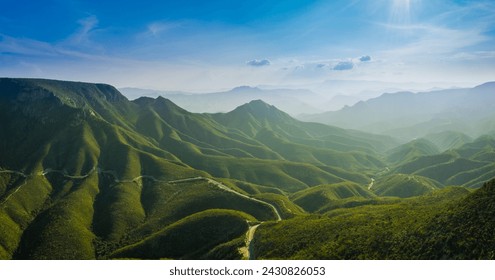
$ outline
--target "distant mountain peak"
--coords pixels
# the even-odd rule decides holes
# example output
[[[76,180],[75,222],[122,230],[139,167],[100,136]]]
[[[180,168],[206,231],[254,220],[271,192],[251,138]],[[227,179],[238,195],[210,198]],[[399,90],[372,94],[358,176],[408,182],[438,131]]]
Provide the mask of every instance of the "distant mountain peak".
[[[253,100],[246,104],[248,104],[254,106],[260,106],[275,107],[267,103],[260,99],[255,99],[257,100]]]
[[[245,104],[238,107],[239,108],[248,108],[256,112],[267,111],[279,111],[276,107],[267,103],[260,99],[256,99],[258,100],[253,100],[248,103]]]
[[[268,120],[280,122],[280,121],[285,122],[290,122],[294,119],[286,113],[280,110],[274,106],[267,103],[259,99],[257,100],[253,100],[245,104],[238,107],[229,113],[227,114],[238,114],[245,117],[249,115],[259,120],[263,119],[264,120]]]
[[[132,102],[142,106],[157,106],[162,109],[164,109],[170,111],[175,111],[183,113],[186,113],[187,111],[180,107],[176,104],[170,100],[161,96],[159,96],[155,98],[149,97],[141,97],[133,101]]]
[[[398,91],[400,92],[386,93],[382,94],[382,97],[393,98],[397,98],[410,97],[415,96],[415,93],[414,93],[410,91]],[[378,96],[377,98],[379,98]]]
[[[258,92],[262,91],[261,89],[257,87],[245,86],[240,86],[232,89],[231,92],[235,92],[239,93],[246,92],[254,92],[252,91]]]
[[[483,84],[477,86],[472,89],[472,90],[477,91],[495,91],[495,81],[490,81],[492,82],[487,82]]]

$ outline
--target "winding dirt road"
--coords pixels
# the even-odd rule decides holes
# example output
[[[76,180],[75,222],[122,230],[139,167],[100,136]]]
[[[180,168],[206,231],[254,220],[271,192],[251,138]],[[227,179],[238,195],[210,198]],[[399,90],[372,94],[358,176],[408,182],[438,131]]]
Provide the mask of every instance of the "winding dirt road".
[[[10,198],[13,195],[18,192],[21,188],[22,187],[27,184],[28,176],[25,174],[21,172],[17,171],[6,170],[2,170],[0,173],[10,173],[18,175],[24,178],[24,182],[22,184],[15,188],[15,190],[9,194],[3,199],[0,201],[0,205],[4,205]]]
[[[254,240],[254,235],[256,230],[263,222],[261,223],[256,225],[250,226],[245,236],[245,246],[240,248],[239,247],[239,252],[243,255],[243,259],[250,260],[254,259],[254,250],[252,244],[253,238]]]
[[[170,181],[167,183],[179,183],[197,181],[204,180],[213,185],[223,190],[233,193],[237,195],[268,206],[272,209],[276,216],[277,217],[276,222],[278,222],[282,220],[280,213],[274,205],[265,201],[260,200],[238,192],[228,187],[221,183],[210,178],[202,177],[195,177],[178,180]],[[256,225],[250,225],[246,233],[245,238],[245,246],[239,248],[239,252],[243,255],[243,259],[249,260],[254,259],[254,254],[253,241],[256,229],[265,222],[262,222]]]
[[[374,178],[371,178],[371,181],[369,185],[368,186],[368,190],[371,190],[372,186],[373,187],[375,180]]]

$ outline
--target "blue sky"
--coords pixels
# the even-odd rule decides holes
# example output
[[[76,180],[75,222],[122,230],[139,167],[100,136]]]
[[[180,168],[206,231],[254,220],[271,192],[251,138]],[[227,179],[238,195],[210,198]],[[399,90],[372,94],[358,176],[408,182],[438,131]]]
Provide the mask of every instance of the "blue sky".
[[[204,91],[222,90],[241,85],[283,87],[301,87],[314,88],[331,80],[360,80],[390,83],[416,83],[426,85],[474,85],[495,79],[495,1],[402,0],[270,1],[90,1],[50,0],[46,1],[0,0],[0,76],[15,77],[37,77],[110,83],[119,87],[127,86],[169,90]]]

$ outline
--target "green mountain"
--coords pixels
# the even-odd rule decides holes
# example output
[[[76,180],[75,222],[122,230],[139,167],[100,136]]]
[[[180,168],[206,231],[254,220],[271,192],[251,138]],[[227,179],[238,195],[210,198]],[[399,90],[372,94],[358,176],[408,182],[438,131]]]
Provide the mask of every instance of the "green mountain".
[[[291,197],[292,200],[306,211],[311,213],[320,212],[325,212],[332,208],[345,207],[350,204],[376,197],[375,195],[355,183],[346,182],[342,183],[316,186],[306,190],[303,190],[293,194]]]
[[[473,141],[473,139],[465,134],[460,132],[448,131],[445,131],[426,135],[424,138],[432,143],[442,151],[445,151],[451,149],[455,149],[460,147],[465,144]]]
[[[472,140],[459,134],[436,135],[403,144],[390,137],[315,123],[302,122],[260,100],[251,101],[227,113],[201,114],[188,112],[167,99],[143,97],[130,101],[111,85],[36,79],[0,79],[0,259],[97,259],[128,258],[219,259],[276,258],[313,256],[318,240],[311,244],[296,242],[286,248],[258,247],[272,240],[271,234],[294,234],[294,238],[326,231],[321,236],[322,243],[331,234],[361,240],[366,229],[386,239],[380,230],[395,231],[429,227],[425,219],[434,214],[446,220],[451,213],[442,210],[463,200],[469,191],[460,187],[443,187],[455,184],[475,189],[494,177],[494,137],[489,135]],[[378,258],[401,255],[383,255],[373,243],[357,243],[368,251],[361,258]],[[466,203],[458,217],[470,217],[473,204]],[[266,253],[268,249],[278,251],[288,249],[302,253]],[[410,243],[397,237],[397,249]],[[347,248],[333,247],[337,242],[327,246],[336,253]],[[381,228],[367,227],[370,219]],[[352,234],[346,232],[348,226],[357,228]],[[359,258],[347,253],[339,257]],[[306,225],[309,233],[298,232]],[[457,136],[449,143],[449,135]]]
[[[163,98],[141,98],[131,102],[109,85],[33,79],[0,79],[0,133],[6,137],[0,137],[0,172],[1,218],[0,257],[5,258],[27,258],[86,259],[112,257],[112,251],[149,239],[192,215],[213,209],[227,209],[247,214],[260,221],[276,219],[275,213],[287,217],[305,212],[289,200],[285,193],[325,183],[338,183],[357,176],[352,173],[361,170],[373,170],[384,165],[377,157],[377,148],[394,142],[389,138],[296,121],[286,114],[260,101],[255,101],[224,115],[192,114]],[[298,147],[300,157],[294,157],[288,150],[278,149],[284,145]],[[236,184],[257,186],[258,194],[249,194]],[[226,182],[229,187],[216,181],[209,181],[212,176],[234,180]],[[343,150],[350,147],[357,151],[346,156]],[[291,144],[289,139],[298,139],[297,143]],[[254,129],[244,129],[251,124]],[[353,171],[342,171],[351,167]]]
[[[387,152],[387,161],[392,163],[396,163],[411,160],[417,157],[429,155],[434,155],[440,152],[436,145],[428,140],[422,139],[418,139],[399,146]]]
[[[421,176],[415,175],[397,174],[393,174],[380,178],[375,181],[370,189],[376,194],[380,196],[392,196],[404,198],[424,195],[436,190],[443,188],[443,185],[431,179]]]
[[[493,137],[489,136],[483,136],[470,143],[465,144],[457,149],[447,151],[443,153],[435,155],[419,157],[410,161],[401,164],[393,171],[401,173],[421,175],[437,181],[445,185],[460,185],[471,188],[480,187],[485,181],[489,180],[495,176],[495,141]]]

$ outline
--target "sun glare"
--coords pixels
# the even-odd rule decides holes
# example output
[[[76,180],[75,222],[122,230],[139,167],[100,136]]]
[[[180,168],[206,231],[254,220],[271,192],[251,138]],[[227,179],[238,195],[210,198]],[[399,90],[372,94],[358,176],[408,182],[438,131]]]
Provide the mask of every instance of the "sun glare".
[[[390,0],[392,1],[390,14],[391,23],[398,24],[406,24],[410,23],[411,19],[411,6],[414,1],[415,0]]]

